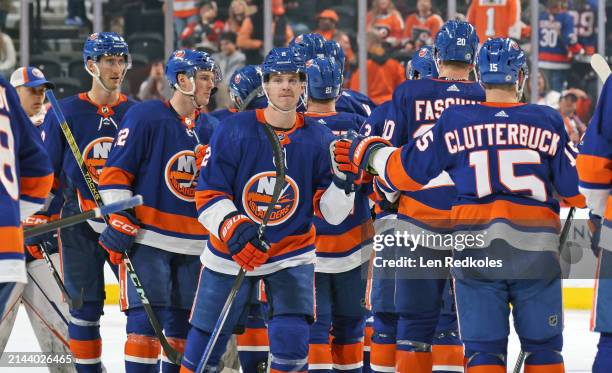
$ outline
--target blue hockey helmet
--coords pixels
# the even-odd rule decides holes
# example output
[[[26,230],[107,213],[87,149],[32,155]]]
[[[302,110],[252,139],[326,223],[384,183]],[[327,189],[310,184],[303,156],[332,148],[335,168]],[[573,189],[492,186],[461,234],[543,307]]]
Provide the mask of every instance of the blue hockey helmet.
[[[437,78],[438,74],[437,67],[433,55],[433,48],[430,46],[423,46],[413,54],[411,61],[409,61],[406,71],[407,79],[427,78],[428,77]]]
[[[475,60],[478,48],[479,40],[474,27],[469,23],[464,21],[450,20],[443,25],[437,34],[434,45],[435,57],[442,61],[453,61],[473,64]]]
[[[489,84],[515,84],[521,77],[525,81],[528,71],[527,61],[525,54],[516,42],[509,38],[497,38],[487,40],[482,46],[479,52],[477,65],[479,74],[479,79],[482,83]]]
[[[186,50],[175,50],[170,56],[165,67],[165,76],[171,86],[175,88],[178,86],[178,82],[177,77],[179,73],[185,74],[190,78],[194,78],[197,70],[210,71],[214,73],[215,84],[221,81],[222,75],[218,65],[208,53],[201,51],[185,49]]]
[[[289,47],[277,47],[279,48],[274,48],[269,52],[261,66],[261,71],[263,78],[263,82],[267,82],[270,74],[289,73],[298,73],[302,81],[306,81],[304,59],[301,53],[297,49]]]
[[[84,43],[83,52],[83,57],[84,65],[87,66],[87,61],[91,59],[96,63],[102,56],[117,55],[125,56],[128,67],[131,67],[131,60],[128,48],[128,45],[122,36],[114,32],[101,32],[91,34]]]
[[[334,40],[329,40],[331,41],[326,41],[324,46],[325,52],[325,56],[328,57],[334,58],[340,66],[340,67],[343,72],[345,66],[346,58],[344,51],[338,42]]]
[[[302,34],[297,36],[290,42],[289,47],[292,47],[298,50],[303,56],[304,60],[308,60],[313,59],[317,57],[324,57],[326,52],[325,45],[326,42],[322,35],[314,33],[308,34]]]
[[[306,62],[306,71],[308,82],[308,95],[314,99],[320,100],[335,99],[340,93],[342,82],[342,72],[338,63],[332,58],[316,58]]]
[[[257,108],[266,106],[267,100],[262,88],[261,71],[260,66],[256,65],[247,65],[235,71],[231,77],[229,84],[229,91],[230,97],[239,111],[243,111],[251,108]]]

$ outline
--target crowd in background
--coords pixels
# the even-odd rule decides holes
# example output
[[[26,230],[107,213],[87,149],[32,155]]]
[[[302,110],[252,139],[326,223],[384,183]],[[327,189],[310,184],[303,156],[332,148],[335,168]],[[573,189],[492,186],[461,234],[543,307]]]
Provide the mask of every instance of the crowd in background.
[[[539,2],[540,10],[539,37],[540,41],[538,86],[539,102],[559,109],[566,119],[566,126],[573,137],[580,137],[590,118],[592,107],[597,95],[597,79],[590,69],[588,56],[595,52],[597,35],[597,0],[548,0]],[[221,67],[224,79],[209,109],[228,107],[229,103],[226,87],[231,74],[242,65],[260,63],[264,55],[263,40],[263,0],[173,0],[175,47],[205,50],[212,54]],[[377,105],[389,99],[395,87],[405,79],[405,65],[422,45],[432,45],[437,32],[447,17],[447,0],[369,0],[366,21],[366,39],[368,82],[368,95]],[[346,55],[344,86],[359,91],[359,78],[356,37],[358,24],[357,6],[355,0],[272,0],[272,14],[273,46],[285,46],[297,35],[312,32],[319,33],[329,40],[334,39],[340,43]],[[466,19],[476,27],[481,43],[489,36],[508,36],[516,39],[526,51],[530,51],[529,0],[457,0],[457,18]],[[142,19],[152,9],[163,17],[164,2],[155,0],[133,1],[109,0],[104,6],[105,28],[123,34],[130,42],[130,35],[143,31],[156,30],[162,39],[163,26],[154,19]],[[162,55],[146,60],[146,69],[134,79],[129,79],[129,91],[139,99],[168,98],[171,92],[163,76],[163,59]],[[68,0],[66,24],[78,27],[92,27],[85,8],[89,3],[82,0]],[[2,31],[0,37],[0,74],[12,71],[16,63],[16,52],[10,37]],[[0,0],[0,29],[5,30],[6,14],[15,10],[15,1]],[[493,11],[482,7],[488,3],[502,5]],[[529,87],[525,91],[525,99],[530,100]]]

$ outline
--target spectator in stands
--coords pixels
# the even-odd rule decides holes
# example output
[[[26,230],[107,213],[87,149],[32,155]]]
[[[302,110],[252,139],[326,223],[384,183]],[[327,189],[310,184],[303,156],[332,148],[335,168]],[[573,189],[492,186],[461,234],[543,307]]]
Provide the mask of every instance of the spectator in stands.
[[[537,104],[544,105],[548,106],[555,109],[558,109],[558,104],[561,96],[560,92],[550,89],[547,81],[545,76],[541,72],[538,76],[538,97]],[[533,76],[529,76],[524,88],[525,102],[531,102],[531,80]]]
[[[244,20],[237,37],[237,46],[245,53],[248,64],[259,64],[263,58],[263,10],[259,7],[256,12]],[[288,21],[284,15],[285,11],[282,0],[273,0],[273,18],[272,22],[273,38],[273,47],[286,46],[294,37],[293,32],[288,23]]]
[[[223,81],[217,84],[217,92],[215,97],[216,108],[227,108],[230,104],[228,89],[230,79],[234,72],[245,65],[246,58],[244,54],[236,48],[236,34],[232,32],[226,32],[221,35],[220,42],[220,46],[221,52],[213,55],[213,57],[219,66],[223,77]]]
[[[65,20],[65,24],[70,26],[74,26],[81,27],[86,23],[90,23],[86,16],[85,5],[85,0],[68,0],[68,5],[67,10],[68,12],[67,17]]]
[[[3,32],[0,32],[0,75],[8,79],[10,75],[13,71],[17,61],[17,57],[14,45],[12,40],[10,36]]]
[[[198,21],[198,15],[199,11],[196,0],[173,0],[174,32],[175,30],[175,45],[178,46],[178,42],[180,39],[181,34],[186,27],[191,24],[196,24]]]
[[[199,17],[197,22],[188,24],[184,30],[181,33],[180,37],[182,45],[187,46],[199,47],[200,46],[214,50],[217,50],[216,46],[219,41],[219,37],[224,28],[224,22],[218,19],[217,20],[218,10],[217,5],[215,1],[209,1],[202,3],[199,9]]]
[[[368,57],[367,64],[367,84],[368,86],[367,95],[375,104],[379,105],[386,101],[391,99],[394,89],[405,80],[405,69],[398,61],[390,57],[386,54],[380,34],[375,31],[369,31],[366,35]],[[356,91],[360,90],[359,69],[356,69],[352,74],[350,81],[349,88]]]
[[[578,98],[574,93],[569,92],[565,92],[559,101],[559,111],[563,118],[566,130],[571,140],[574,144],[578,144],[582,136],[586,130],[586,127],[576,113],[576,109]]]
[[[598,4],[597,0],[575,0],[570,3],[570,8],[569,12],[574,19],[574,24],[578,37],[578,41],[585,51],[585,54],[590,55],[595,54],[597,43],[597,36]]]
[[[366,29],[369,31],[377,31],[383,40],[385,42],[394,47],[398,46],[400,42],[404,28],[404,23],[402,15],[396,9],[394,3],[390,0],[374,0],[372,4],[372,9],[366,14]]]
[[[4,31],[6,28],[6,20],[8,15],[13,9],[11,0],[0,0],[0,31]]]
[[[576,88],[570,88],[563,92],[566,94],[570,93],[573,94],[577,97],[576,108],[575,112],[580,119],[583,123],[588,124],[590,121],[592,114],[592,102],[588,94],[584,91],[580,89]]]
[[[542,72],[546,77],[552,89],[557,91],[561,91],[565,88],[567,72],[570,68],[573,54],[583,53],[582,47],[578,42],[573,19],[567,11],[567,0],[548,0],[548,8],[539,14],[539,58],[538,65]]]
[[[342,31],[337,30],[335,36],[335,40],[339,43],[343,50],[345,55],[346,60],[344,68],[344,85],[348,88],[350,78],[353,70],[357,67],[357,58],[352,48],[351,40],[347,34]]]
[[[243,0],[233,0],[230,5],[229,9],[228,18],[225,23],[224,31],[228,32],[229,31],[233,32],[237,34],[238,33],[243,22],[247,15],[248,7],[247,3]]]
[[[332,9],[326,9],[319,13],[316,17],[318,24],[318,28],[313,32],[320,34],[327,40],[333,40],[335,37],[337,31],[336,26],[339,20],[338,14]]]
[[[405,21],[405,27],[403,37],[406,41],[410,41],[414,43],[413,49],[418,49],[424,45],[432,45],[435,36],[443,24],[442,18],[437,14],[433,12],[431,0],[418,0],[416,5],[417,7],[417,12],[409,15]]]
[[[164,70],[164,63],[161,59],[152,63],[149,76],[140,86],[137,98],[143,101],[155,99],[164,100],[168,100],[172,97],[173,91],[165,77]]]

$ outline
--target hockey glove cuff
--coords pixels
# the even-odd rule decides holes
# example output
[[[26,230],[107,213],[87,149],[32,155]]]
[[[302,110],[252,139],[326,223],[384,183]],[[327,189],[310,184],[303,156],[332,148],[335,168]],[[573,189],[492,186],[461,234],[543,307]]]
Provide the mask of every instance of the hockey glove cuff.
[[[219,231],[219,238],[226,243],[234,261],[241,267],[247,271],[251,271],[265,263],[269,257],[267,251],[270,247],[264,240],[260,240],[257,235],[258,227],[253,221],[246,216],[236,212],[227,216],[221,225]]]
[[[44,234],[40,235],[34,237],[26,238],[24,242],[28,252],[33,258],[38,259],[42,259],[43,257],[39,247],[40,244],[47,242],[51,243],[56,233],[52,231]],[[23,221],[23,228],[29,228],[37,226],[37,225],[46,224],[51,220],[48,215],[42,214],[35,214],[30,216]]]
[[[130,249],[134,242],[138,233],[140,227],[137,219],[128,212],[123,211],[113,214],[111,214],[109,218],[109,224],[99,237],[99,244],[108,252],[111,263],[118,265],[121,263],[124,254]]]

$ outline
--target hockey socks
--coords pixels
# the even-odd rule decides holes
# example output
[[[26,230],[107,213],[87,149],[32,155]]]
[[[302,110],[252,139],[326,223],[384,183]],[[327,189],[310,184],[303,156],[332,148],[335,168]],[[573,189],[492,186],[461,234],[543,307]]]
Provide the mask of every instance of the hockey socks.
[[[374,313],[373,333],[371,340],[370,367],[372,373],[391,373],[395,372],[396,342],[396,333],[398,317],[396,313]]]
[[[184,354],[187,335],[190,328],[189,322],[188,322],[190,311],[186,310],[170,309],[166,311],[166,319],[164,323],[164,331],[169,343],[174,349],[182,354]],[[167,373],[178,373],[180,369],[180,366],[170,362],[162,349],[162,372]]]
[[[527,354],[524,372],[527,373],[563,373],[565,372],[563,360],[561,353],[563,342],[562,334],[546,340],[532,340],[521,338],[521,345],[523,349]]]
[[[370,364],[370,358],[371,348],[372,340],[371,342],[373,331],[373,317],[369,317],[366,321],[366,324],[364,332],[364,337],[363,360],[363,364],[362,373],[371,373]]]
[[[603,373],[612,371],[612,333],[601,333],[600,338],[598,345],[598,350],[594,362],[592,372],[595,373]]]
[[[432,349],[432,360],[433,364],[432,368],[432,372],[441,373],[449,373],[462,371],[464,364],[464,353],[463,346],[458,336],[458,332],[452,331],[438,333],[434,338]]]
[[[70,338],[70,349],[74,358],[75,366],[78,372],[95,373],[100,372],[102,368],[101,363],[102,343],[99,329],[100,327],[100,317],[103,313],[102,304],[97,302],[85,302],[79,310],[70,310],[70,320],[68,330]]]
[[[268,332],[259,307],[251,305],[251,310],[246,322],[245,332],[236,338],[238,354],[241,367],[244,373],[258,373],[258,370],[263,370],[268,360],[269,345],[268,338]]]
[[[125,345],[125,370],[129,373],[151,373],[159,371],[159,356],[161,349],[159,340],[155,337],[146,314],[143,308],[135,308],[127,311],[127,326],[126,324],[127,339]],[[159,312],[159,309],[154,310]]]

